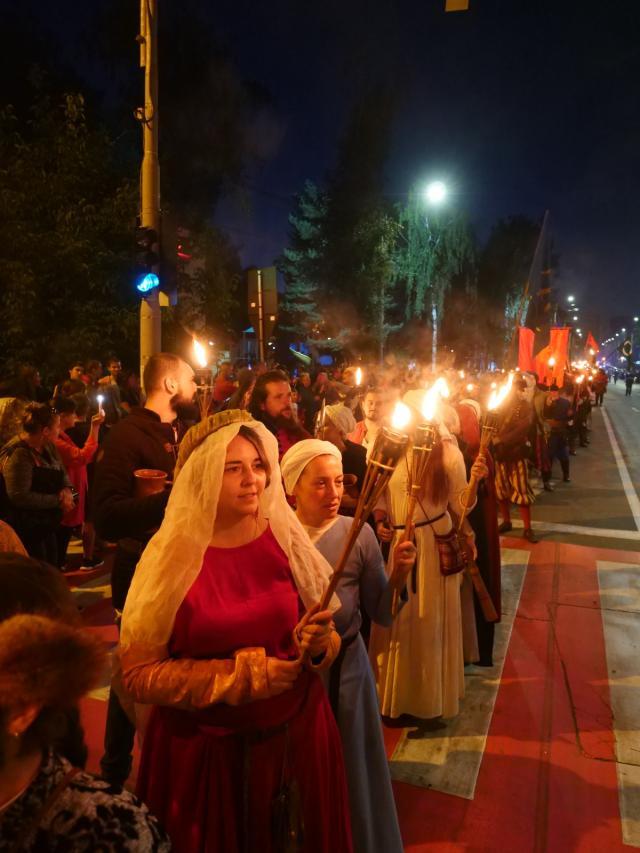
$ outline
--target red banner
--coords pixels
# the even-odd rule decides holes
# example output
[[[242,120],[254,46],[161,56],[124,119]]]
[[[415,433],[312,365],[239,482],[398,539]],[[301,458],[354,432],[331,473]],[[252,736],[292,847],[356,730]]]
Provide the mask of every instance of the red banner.
[[[520,371],[525,372],[534,372],[536,369],[533,353],[535,334],[532,329],[525,327],[519,327],[519,341],[518,364]]]
[[[561,388],[564,383],[564,373],[568,362],[569,328],[551,328],[550,333],[550,343],[535,357],[536,371],[540,382],[550,385],[554,382]]]
[[[585,353],[588,355],[594,355],[598,353],[600,349],[595,339],[589,330],[585,346]],[[593,350],[593,352],[590,351]]]

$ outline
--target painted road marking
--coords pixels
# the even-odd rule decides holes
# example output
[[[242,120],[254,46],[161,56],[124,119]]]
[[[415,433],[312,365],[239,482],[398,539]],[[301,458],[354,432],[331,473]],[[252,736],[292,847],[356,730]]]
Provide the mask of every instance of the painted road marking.
[[[640,500],[634,488],[625,462],[608,415],[604,408],[600,408],[610,441],[623,486],[637,528],[640,532]]]
[[[598,561],[597,566],[605,644],[616,748],[619,803],[624,844],[640,848],[640,677],[638,673],[638,657],[640,653],[640,579],[637,565]]]
[[[592,527],[559,523],[538,521],[532,520],[532,528],[540,531],[554,533],[554,532],[588,536],[595,536],[604,538],[621,539],[636,541],[640,541],[640,531]],[[519,519],[512,519],[512,524],[514,528],[523,528],[525,524]]]
[[[405,729],[395,749],[390,762],[391,775],[393,779],[414,785],[433,789],[467,799],[473,799],[504,665],[529,559],[530,552],[519,549],[501,549],[502,561],[502,619],[495,627],[494,666],[490,668],[470,667],[465,670],[465,696],[458,716],[448,721],[444,729],[423,732],[416,739],[415,730]]]

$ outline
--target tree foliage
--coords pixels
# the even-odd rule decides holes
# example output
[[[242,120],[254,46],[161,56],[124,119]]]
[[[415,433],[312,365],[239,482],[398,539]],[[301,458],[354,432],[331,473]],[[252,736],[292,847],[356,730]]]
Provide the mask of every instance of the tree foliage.
[[[278,262],[278,268],[284,276],[285,292],[280,304],[280,315],[279,328],[297,342],[309,346],[312,341],[326,336],[324,328],[324,319],[318,309],[317,299],[326,277],[326,241],[324,230],[326,226],[327,202],[325,194],[311,181],[307,181],[301,193],[296,198],[294,211],[289,215],[290,230],[289,243]]]
[[[90,128],[86,120],[83,96],[69,93],[59,102],[42,95],[26,118],[20,118],[10,105],[0,112],[0,225],[4,236],[0,248],[0,321],[3,331],[3,367],[10,371],[19,362],[29,362],[60,371],[72,358],[103,355],[115,350],[124,358],[132,358],[137,342],[137,299],[132,287],[133,238],[137,200],[137,182],[124,171],[112,139],[102,130]]]
[[[455,279],[474,261],[475,249],[473,235],[465,216],[457,212],[442,211],[428,213],[421,193],[415,189],[410,192],[407,204],[399,207],[398,216],[401,235],[395,255],[395,269],[397,278],[402,284],[404,291],[405,319],[430,317],[434,305],[438,314],[442,313],[446,294],[451,288]]]

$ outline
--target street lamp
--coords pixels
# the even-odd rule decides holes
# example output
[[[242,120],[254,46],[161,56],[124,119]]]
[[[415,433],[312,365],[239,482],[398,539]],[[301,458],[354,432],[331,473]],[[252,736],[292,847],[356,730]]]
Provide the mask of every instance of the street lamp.
[[[634,316],[634,319],[633,317],[634,322],[639,322],[640,318],[638,316]]]
[[[424,192],[425,199],[431,204],[438,205],[443,202],[447,194],[447,186],[441,181],[432,181],[427,186]]]
[[[575,301],[575,297],[573,295],[569,295],[568,297],[567,295],[567,300],[569,303],[573,303]]]

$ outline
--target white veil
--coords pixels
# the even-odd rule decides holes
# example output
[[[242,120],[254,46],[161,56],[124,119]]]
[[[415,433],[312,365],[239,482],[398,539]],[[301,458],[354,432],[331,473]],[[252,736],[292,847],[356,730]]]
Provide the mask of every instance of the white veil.
[[[243,424],[256,432],[262,442],[271,470],[270,484],[265,488],[261,500],[261,508],[278,543],[288,557],[295,582],[303,604],[308,608],[320,600],[332,573],[331,567],[315,548],[286,500],[278,462],[277,440],[262,424],[252,419],[246,412],[232,411],[213,416],[190,430],[181,446],[176,477],[162,524],[147,545],[137,566],[124,609],[121,628],[121,645],[123,649],[140,644],[146,647],[160,647],[168,645],[178,608],[200,572],[205,552],[211,539],[224,467],[227,446]],[[335,594],[330,605],[333,611],[340,607]]]

